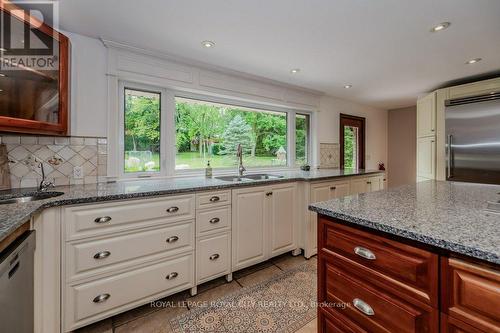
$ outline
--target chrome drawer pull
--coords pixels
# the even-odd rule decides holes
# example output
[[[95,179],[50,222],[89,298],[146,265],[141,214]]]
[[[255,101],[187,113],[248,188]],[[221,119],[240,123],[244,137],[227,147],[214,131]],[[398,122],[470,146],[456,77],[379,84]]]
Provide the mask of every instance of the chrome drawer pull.
[[[212,261],[216,260],[221,256],[218,254],[214,254],[212,255],[208,258]]]
[[[359,311],[368,316],[372,316],[376,314],[374,312],[372,308],[372,307],[362,300],[358,298],[354,298],[356,299],[353,299],[353,303],[354,307],[358,309]]]
[[[166,239],[167,244],[168,243],[172,243],[175,242],[179,240],[179,237],[177,236],[173,236]]]
[[[102,216],[104,217],[99,217],[94,220],[95,223],[106,223],[112,220],[113,219],[109,216]]]
[[[354,248],[354,253],[363,258],[370,260],[375,260],[376,258],[375,254],[373,252],[366,248],[359,246],[358,246]]]
[[[103,259],[109,257],[111,253],[110,251],[103,251],[99,252],[94,255],[94,259]]]
[[[179,209],[179,208],[175,206],[169,208],[165,211],[169,213],[174,213],[180,210]]]
[[[214,224],[220,222],[220,219],[216,217],[217,218],[213,218],[208,221],[212,224]]]
[[[216,202],[220,201],[220,197],[216,196],[212,196],[209,200],[211,201],[209,202]]]
[[[110,294],[106,293],[104,294],[103,294],[96,296],[93,300],[94,303],[101,303],[109,299],[110,298]]]
[[[175,278],[179,275],[178,274],[177,272],[173,272],[169,274],[166,277],[167,280],[170,280]]]

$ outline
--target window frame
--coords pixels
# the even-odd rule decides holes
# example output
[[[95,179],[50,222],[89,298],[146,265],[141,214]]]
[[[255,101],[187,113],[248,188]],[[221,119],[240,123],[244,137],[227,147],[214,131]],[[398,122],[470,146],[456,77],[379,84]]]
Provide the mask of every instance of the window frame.
[[[118,165],[120,178],[145,178],[161,176],[165,176],[167,173],[167,168],[164,162],[166,157],[167,151],[165,140],[167,133],[166,121],[162,120],[168,118],[166,112],[166,100],[167,90],[160,87],[127,81],[119,81],[119,92],[118,96],[119,100],[119,135],[118,142],[119,148],[118,157]],[[160,94],[160,155],[159,159],[160,163],[160,171],[129,172],[125,172],[125,90],[127,89]]]
[[[305,149],[306,165],[311,165],[311,160],[312,156],[311,154],[312,150],[311,137],[312,117],[312,113],[307,112],[303,112],[297,111],[294,115],[295,121],[297,116],[297,115],[306,116],[307,121],[306,122],[306,145]],[[297,161],[296,153],[297,151],[297,147],[295,145],[295,155],[294,164],[295,167],[299,167],[303,165],[302,164],[298,164]],[[295,138],[295,144],[296,145],[297,138],[296,137],[296,122],[295,124],[294,132]]]
[[[155,85],[144,84],[126,80],[120,80],[118,85],[119,89],[119,100],[118,159],[119,177],[123,179],[139,178],[200,176],[204,174],[204,168],[188,169],[176,169],[176,134],[175,121],[176,105],[175,98],[177,97],[230,105],[266,111],[282,112],[286,114],[287,124],[287,161],[285,166],[248,167],[246,172],[273,171],[297,169],[300,165],[296,164],[296,122],[296,114],[309,115],[307,138],[308,145],[307,150],[308,164],[311,164],[312,152],[312,127],[314,112],[308,110],[278,106],[245,100],[217,96],[206,93],[189,92],[180,90],[170,89]],[[125,88],[134,89],[161,94],[160,99],[160,172],[147,172],[125,173],[124,166],[124,100]],[[226,174],[236,169],[228,166],[228,168],[213,168],[213,174]]]
[[[340,169],[344,169],[345,160],[344,141],[344,127],[350,123],[355,127],[357,127],[360,129],[359,137],[358,162],[358,169],[365,169],[366,163],[366,118],[362,117],[345,114],[341,113],[339,116],[339,131],[340,153]],[[358,126],[358,122],[361,124]]]

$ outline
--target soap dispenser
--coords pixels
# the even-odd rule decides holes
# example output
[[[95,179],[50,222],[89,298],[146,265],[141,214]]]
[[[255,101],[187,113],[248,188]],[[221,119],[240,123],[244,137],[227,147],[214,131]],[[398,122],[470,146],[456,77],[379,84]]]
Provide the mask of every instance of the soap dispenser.
[[[208,161],[207,166],[205,171],[206,175],[207,178],[211,178],[212,176],[212,168],[210,164],[210,161]]]

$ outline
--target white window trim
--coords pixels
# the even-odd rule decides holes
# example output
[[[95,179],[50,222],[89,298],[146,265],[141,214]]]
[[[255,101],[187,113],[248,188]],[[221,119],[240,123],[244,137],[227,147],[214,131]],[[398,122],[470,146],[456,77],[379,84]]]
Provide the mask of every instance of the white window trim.
[[[273,111],[287,113],[287,166],[248,167],[246,171],[250,173],[261,172],[275,172],[295,170],[300,167],[296,163],[296,149],[295,126],[296,114],[309,115],[309,124],[308,164],[312,165],[312,123],[316,113],[308,110],[268,105],[264,103],[241,101],[241,100],[215,96],[208,94],[188,92],[170,89],[155,85],[144,84],[126,80],[118,80],[118,87],[118,130],[117,151],[119,175],[119,179],[161,178],[170,177],[204,176],[204,168],[198,169],[175,169],[176,146],[175,137],[175,97],[180,97],[210,102],[258,109],[266,111]],[[161,93],[160,108],[160,172],[153,172],[124,173],[124,93],[125,88]],[[213,168],[213,175],[235,174],[235,168]]]

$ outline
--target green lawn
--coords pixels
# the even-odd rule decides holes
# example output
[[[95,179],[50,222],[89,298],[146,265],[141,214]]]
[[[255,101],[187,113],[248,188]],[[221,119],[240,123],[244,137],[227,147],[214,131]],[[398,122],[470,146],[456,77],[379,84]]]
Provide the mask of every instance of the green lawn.
[[[228,156],[214,155],[211,157],[201,158],[199,152],[181,152],[176,155],[176,169],[180,170],[183,169],[203,169],[207,166],[207,161],[210,160],[211,166],[214,168],[222,168],[237,167],[237,160],[235,156]],[[243,160],[244,167],[246,167],[280,166],[279,162],[275,157],[269,156],[260,156],[252,157],[248,155],[244,155]],[[125,167],[125,172],[138,172],[145,171],[145,164],[149,161],[141,161],[140,164],[134,167]],[[158,171],[159,161],[159,153],[153,153],[152,160],[155,164],[153,171]],[[281,166],[285,166],[286,162],[282,162]],[[127,153],[125,158],[128,158]]]

